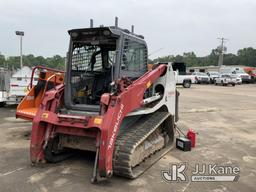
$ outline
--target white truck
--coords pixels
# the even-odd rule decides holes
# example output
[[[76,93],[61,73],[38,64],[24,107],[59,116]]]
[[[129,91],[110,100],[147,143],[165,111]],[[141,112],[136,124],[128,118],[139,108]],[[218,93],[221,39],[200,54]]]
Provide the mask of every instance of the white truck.
[[[236,84],[236,78],[234,77],[231,76],[233,75],[225,74],[221,74],[219,77],[215,78],[215,85],[220,85],[225,86],[230,85],[235,86]]]
[[[27,89],[31,79],[32,70],[27,66],[23,66],[23,67],[11,76],[10,81],[10,90],[9,90],[6,102],[8,105],[16,104],[20,103],[20,102],[26,94],[28,90],[29,89]],[[38,76],[34,77],[34,83],[38,82],[37,81],[37,77]]]
[[[186,64],[183,62],[173,62],[172,64],[173,70],[175,75],[176,85],[181,85],[185,88],[190,88],[192,83],[195,83],[195,76],[191,75],[187,75],[186,70]]]
[[[220,69],[220,73],[223,74],[231,74],[236,75],[236,76],[241,78],[243,83],[251,83],[251,78],[249,74],[245,73],[244,69],[241,67],[236,67],[222,66]]]
[[[178,71],[174,71],[175,75],[176,85],[181,85],[185,88],[190,88],[192,83],[195,83],[195,76],[191,75],[183,75],[179,74],[179,71],[177,70]]]
[[[204,83],[209,84],[210,82],[210,78],[206,73],[200,72],[194,72],[191,74],[195,76],[195,82],[198,84],[203,84]]]
[[[210,79],[210,83],[214,84],[213,83],[215,82],[215,78],[218,78],[219,77],[219,73],[218,72],[210,71],[206,73],[208,74],[206,75],[208,75]]]

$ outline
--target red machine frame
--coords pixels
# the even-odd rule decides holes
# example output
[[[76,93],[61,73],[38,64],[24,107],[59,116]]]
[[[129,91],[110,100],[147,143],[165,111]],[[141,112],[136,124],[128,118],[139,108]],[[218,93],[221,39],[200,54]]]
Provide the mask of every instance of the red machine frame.
[[[64,85],[57,85],[55,89],[50,90],[46,92],[41,104],[33,120],[30,149],[31,161],[35,163],[44,160],[44,148],[49,140],[59,133],[77,136],[93,137],[96,141],[95,145],[99,152],[98,161],[99,172],[101,177],[109,177],[113,174],[112,165],[112,160],[115,142],[123,118],[130,112],[143,106],[143,97],[145,92],[160,76],[164,74],[167,69],[167,65],[161,64],[156,68],[148,72],[138,79],[132,82],[127,81],[124,77],[116,82],[118,89],[117,95],[111,95],[107,92],[101,96],[100,109],[99,115],[93,116],[84,116],[60,114],[56,111],[57,107],[63,104],[64,95]]]

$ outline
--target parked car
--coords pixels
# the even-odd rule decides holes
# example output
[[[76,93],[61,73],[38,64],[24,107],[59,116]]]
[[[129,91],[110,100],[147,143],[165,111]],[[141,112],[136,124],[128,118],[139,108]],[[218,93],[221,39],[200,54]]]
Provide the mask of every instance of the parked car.
[[[235,86],[236,84],[236,78],[231,76],[232,75],[226,74],[222,74],[217,78],[215,78],[215,85],[221,85],[225,86],[230,85]]]
[[[173,72],[175,73],[176,86],[177,85],[183,85],[184,88],[190,88],[192,83],[195,83],[195,76],[191,75],[180,75],[178,70]]]
[[[249,75],[245,72],[244,68],[240,67],[233,67],[225,66],[220,68],[220,72],[223,74],[235,74],[241,78],[243,83],[251,83],[251,79],[250,75]]]
[[[241,85],[242,83],[242,79],[239,75],[235,74],[228,74],[232,76],[231,77],[236,79],[236,84]]]
[[[219,77],[219,73],[218,72],[214,72],[210,71],[212,72],[207,72],[207,76],[208,75],[210,79],[210,83],[214,83],[215,82],[215,78]]]
[[[195,82],[199,84],[204,83],[210,84],[208,83],[210,83],[210,79],[208,75],[206,73],[200,72],[194,72],[191,74],[195,76]]]
[[[236,74],[238,76],[242,79],[242,83],[251,83],[251,78],[249,74],[248,76],[248,74],[244,72],[239,72],[236,71],[232,72],[232,74]]]

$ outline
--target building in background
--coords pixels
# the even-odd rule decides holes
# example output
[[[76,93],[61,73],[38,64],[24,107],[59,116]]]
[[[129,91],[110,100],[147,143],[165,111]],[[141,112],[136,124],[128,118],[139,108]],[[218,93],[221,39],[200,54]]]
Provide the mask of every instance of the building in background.
[[[197,67],[187,67],[187,73],[198,72],[218,72],[219,70],[219,66],[199,66]],[[221,68],[246,68],[249,66],[237,65],[225,65],[221,66]]]

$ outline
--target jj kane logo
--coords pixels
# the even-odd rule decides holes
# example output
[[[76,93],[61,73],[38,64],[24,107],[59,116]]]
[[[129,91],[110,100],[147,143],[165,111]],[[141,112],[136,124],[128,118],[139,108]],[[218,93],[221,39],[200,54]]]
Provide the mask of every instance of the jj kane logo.
[[[190,180],[194,182],[206,182],[227,181],[231,182],[238,181],[239,177],[240,170],[237,166],[210,164],[195,164],[194,168],[193,166],[193,172],[192,170],[190,176],[191,174]],[[164,181],[169,182],[186,182],[190,179],[187,175],[188,171],[188,164],[186,163],[173,163],[175,164],[170,164],[168,170],[162,170],[161,174]]]

